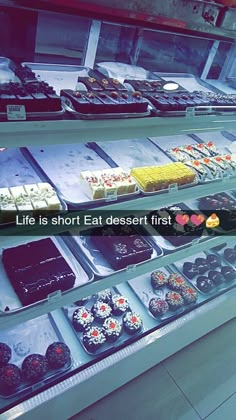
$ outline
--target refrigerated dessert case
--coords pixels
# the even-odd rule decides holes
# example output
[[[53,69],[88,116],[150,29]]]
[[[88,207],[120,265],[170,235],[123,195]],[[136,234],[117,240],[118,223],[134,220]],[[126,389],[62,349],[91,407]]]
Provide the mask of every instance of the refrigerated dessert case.
[[[18,74],[21,80],[34,74],[33,83],[48,83],[55,90],[57,105],[60,91],[80,91],[82,81],[78,65],[101,72],[99,80],[114,83],[128,96],[137,91],[149,100],[153,92],[169,82],[187,90],[192,98],[179,99],[178,92],[165,94],[155,111],[150,101],[147,115],[108,115],[106,111],[100,119],[96,113],[88,119],[72,108],[70,103],[63,102],[59,115],[25,115],[11,109],[10,117],[0,123],[1,136],[0,169],[1,247],[0,347],[0,418],[31,418],[36,415],[65,419],[75,414],[172,354],[235,316],[236,256],[235,246],[236,166],[235,161],[236,123],[234,106],[224,103],[218,108],[210,104],[187,104],[186,100],[194,100],[193,91],[213,92],[220,101],[235,97],[235,89],[227,84],[227,76],[235,73],[234,42],[228,38],[219,41],[200,37],[191,38],[192,50],[182,35],[153,31],[128,26],[124,27],[64,14],[39,11],[34,49],[19,54],[16,68],[5,59],[1,74],[3,83],[20,83],[11,76]],[[139,226],[100,226],[96,219],[102,216],[145,219]],[[14,223],[11,211],[26,211],[25,218],[20,214],[19,224]],[[173,220],[168,228],[153,223],[159,218]],[[75,44],[76,27],[81,20],[81,43]],[[173,59],[177,72],[170,71],[169,54],[176,50]],[[52,37],[49,41],[45,34],[53,21],[55,25]],[[168,52],[162,63],[156,45]],[[61,24],[68,37],[55,36]],[[197,65],[187,57],[195,52]],[[81,231],[78,227],[82,219],[88,221]],[[98,72],[95,78],[90,75],[92,86],[97,82]],[[112,43],[108,43],[108,34],[112,34]],[[17,62],[11,53],[11,63]],[[213,89],[220,86],[222,93]],[[51,117],[61,118],[54,122]]]

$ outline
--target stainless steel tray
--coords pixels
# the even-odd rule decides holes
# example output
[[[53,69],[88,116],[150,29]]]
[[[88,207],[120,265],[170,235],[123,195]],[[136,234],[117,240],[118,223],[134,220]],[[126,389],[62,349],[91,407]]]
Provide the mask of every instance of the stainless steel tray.
[[[70,236],[65,237],[66,244],[78,258],[81,254],[85,256],[90,268],[92,271],[95,277],[100,278],[106,277],[113,274],[118,272],[122,272],[129,269],[130,266],[120,270],[114,270],[104,256],[96,246],[92,242],[89,235],[80,234],[75,230],[70,230]],[[163,255],[163,251],[159,245],[152,240],[152,238],[146,236],[145,238],[153,248],[151,259],[157,258]],[[143,264],[141,262],[136,265]]]
[[[206,256],[212,253],[215,253],[210,250],[207,252],[201,252],[193,256],[174,263],[173,265],[190,283],[194,285],[194,287],[198,290],[200,294],[202,294],[206,296],[210,296],[216,294],[220,291],[224,291],[230,289],[232,286],[232,284],[236,284],[236,280],[234,281],[229,282],[225,282],[220,285],[215,285],[211,292],[209,293],[205,293],[198,289],[196,282],[196,280],[198,276],[196,276],[192,279],[189,279],[183,272],[183,266],[184,262],[194,262],[196,258],[206,258]],[[221,266],[227,266],[230,264],[226,264],[222,259],[222,263]],[[210,270],[209,270],[202,276],[207,276],[207,275]],[[215,270],[218,271],[218,269]]]
[[[20,149],[6,149],[0,153],[0,187],[8,187],[18,186],[41,182],[46,180],[40,175],[40,173],[34,169],[21,152]],[[53,215],[58,214],[64,213],[68,210],[67,205],[58,191],[57,194],[61,204],[61,211],[51,212]],[[0,224],[0,226],[5,226],[9,224],[14,224],[13,220],[12,222]],[[50,211],[48,214],[50,215]]]
[[[171,158],[163,151],[159,149],[155,143],[148,139],[133,139],[129,140],[123,140],[122,143],[126,152],[124,154],[119,142],[106,142],[90,143],[90,147],[94,150],[104,159],[109,163],[109,161],[130,171],[130,169],[134,167],[151,166],[155,166],[159,164],[166,164],[171,162]],[[173,189],[176,190],[177,186],[173,185],[166,189],[150,192],[145,192],[138,183],[138,181],[134,178],[142,194],[147,196],[151,195],[155,195],[172,191]],[[178,187],[178,190],[196,185],[198,182],[197,177],[193,183]]]
[[[91,114],[87,114],[81,113],[75,110],[73,105],[69,99],[65,97],[61,96],[62,100],[64,108],[64,109],[72,114],[74,118],[78,119],[91,120],[95,120],[114,119],[135,118],[137,118],[146,117],[150,115],[152,109],[151,106],[148,106],[149,109],[145,112],[139,113],[117,113]]]
[[[192,92],[196,90],[200,90],[204,92],[224,93],[222,91],[213,86],[209,83],[192,74],[188,73],[172,73],[158,72],[154,72],[154,74],[158,76],[167,81],[172,80],[173,80],[188,91]]]
[[[68,145],[38,147],[22,148],[21,151],[25,157],[42,179],[52,184],[55,189],[67,204],[74,208],[81,208],[95,206],[105,204],[112,199],[107,198],[96,200],[91,200],[86,194],[84,190],[83,185],[80,181],[80,173],[84,170],[98,170],[107,169],[111,167],[108,163],[99,156],[96,152],[82,144],[76,144]],[[128,199],[133,198],[141,192],[138,190],[133,193],[120,196],[117,196],[117,200]],[[111,201],[117,201],[114,197]],[[56,155],[58,159],[54,159]]]
[[[222,132],[218,132],[202,133],[199,135],[194,134],[187,136],[169,136],[165,138],[151,137],[148,139],[157,146],[161,152],[165,154],[174,162],[178,161],[172,155],[168,153],[167,149],[169,149],[182,146],[184,144],[190,144],[206,142],[212,139],[221,154],[229,153],[228,147],[232,144],[232,140],[230,140],[231,134],[224,131]],[[212,178],[210,171],[206,168],[208,174],[204,180],[200,178],[196,172],[198,182],[203,184],[207,183],[218,182],[225,178],[230,178],[236,175],[224,175],[222,171],[221,172],[219,168],[219,173],[217,178]],[[189,158],[190,161],[194,159]]]
[[[1,293],[0,302],[0,316],[4,317],[24,311],[28,307],[40,305],[50,299],[50,296],[46,299],[37,302],[26,307],[23,307],[8,277],[3,265],[1,257],[0,262]],[[93,281],[94,277],[92,272],[82,256],[78,256],[76,260],[70,250],[66,245],[62,235],[55,237],[51,237],[51,239],[55,244],[64,258],[72,269],[76,276],[74,289]],[[2,248],[8,248],[26,243],[43,239],[42,237],[26,237],[22,236],[14,237],[4,237],[4,241],[1,241],[0,253],[2,257]],[[66,294],[67,292],[62,292],[62,294]]]
[[[194,181],[191,183],[179,186],[176,184],[170,184],[169,188],[160,190],[158,191],[154,191],[148,192],[143,190],[136,179],[134,178],[141,192],[144,196],[157,195],[165,193],[171,193],[171,191],[181,190],[187,188],[192,187],[198,184],[199,182],[199,180],[197,174],[196,175],[195,181]]]
[[[165,155],[166,154],[159,150],[147,139],[145,138],[138,139],[133,137],[133,139],[122,140],[122,148],[121,146],[121,142],[117,141],[106,142],[98,142],[96,143],[102,151],[99,152],[99,148],[96,148],[97,153],[105,152],[109,158],[111,158],[116,165],[122,167],[126,170],[130,170],[135,167],[151,166],[155,166],[170,163],[171,159]]]
[[[203,233],[201,237],[197,236],[193,236],[193,235],[189,236],[190,240],[186,243],[182,245],[177,246],[172,244],[167,238],[162,236],[156,231],[154,227],[149,224],[145,226],[145,228],[150,236],[151,236],[153,242],[158,246],[164,250],[164,254],[174,252],[175,252],[177,248],[178,250],[186,248],[200,242],[206,241],[211,239],[211,236],[207,236],[203,231]],[[168,236],[171,238],[171,235]]]
[[[39,76],[40,80],[45,81],[55,88],[57,94],[60,95],[61,89],[75,89],[77,84],[77,80],[79,76],[85,77],[89,75],[93,70],[88,67],[72,65],[54,64],[41,63],[23,62],[22,65],[24,66],[28,66],[32,71],[36,73],[36,77]]]
[[[157,290],[153,290],[151,283],[151,272],[135,279],[128,281],[129,286],[130,286],[142,303],[146,308],[150,316],[155,319],[159,323],[161,323],[169,318],[173,318],[185,311],[187,309],[192,309],[198,306],[198,304],[204,300],[203,295],[198,295],[198,299],[196,303],[188,305],[184,304],[181,308],[174,312],[169,310],[163,315],[157,318],[150,312],[149,307],[149,302],[152,298],[156,298],[165,299],[166,292],[173,291],[166,286],[162,287]],[[163,272],[169,277],[170,274],[175,272],[172,266],[166,266],[168,267],[163,267],[157,270]],[[188,281],[186,281],[187,285],[193,287],[197,292],[197,289]]]
[[[230,262],[225,258],[224,254],[224,250],[227,248],[234,248],[236,244],[236,240],[234,235],[232,238],[227,238],[225,242],[221,245],[211,250],[212,251],[217,255],[219,255],[224,263],[232,267],[236,270],[236,262],[234,263]]]
[[[48,315],[44,315],[36,319],[34,319],[18,325],[10,330],[1,331],[0,336],[0,341],[5,343],[12,349],[12,356],[9,363],[12,363],[16,365],[20,368],[25,357],[29,356],[31,354],[40,354],[45,355],[48,346],[54,342],[62,342],[64,341],[55,323],[50,314]],[[30,394],[34,390],[46,385],[53,381],[63,377],[64,373],[70,369],[72,363],[69,363],[62,368],[54,370],[50,369],[46,375],[40,380],[32,384],[23,378],[22,383],[15,392],[11,391],[8,393],[6,389],[0,389],[0,407],[1,405],[1,398],[5,398],[17,400],[23,396],[25,397]]]
[[[123,329],[121,336],[115,341],[109,343],[107,340],[102,346],[102,347],[93,352],[89,351],[84,345],[83,340],[83,332],[78,332],[74,327],[72,322],[73,312],[80,307],[75,304],[66,308],[63,308],[66,316],[73,329],[74,332],[81,345],[86,353],[93,356],[103,356],[112,351],[115,351],[119,346],[124,345],[128,345],[133,338],[138,336],[142,333],[142,329],[139,331],[131,335],[129,334]],[[86,309],[90,310],[96,301],[96,295],[94,295],[83,305]],[[110,317],[114,318],[122,324],[123,315],[114,315],[112,311]],[[111,289],[110,288],[112,295],[121,295],[116,287]],[[91,325],[91,326],[95,326],[102,327],[103,322],[99,323],[95,319]],[[133,311],[131,304],[130,306],[130,310]]]
[[[200,204],[200,200],[198,199],[194,199],[192,200],[188,200],[185,204],[190,208],[194,210],[200,211],[201,213],[205,215],[206,219],[208,217],[204,211],[205,209],[202,210],[199,206]],[[219,234],[228,234],[236,231],[234,230],[236,229],[229,230],[225,230],[221,227],[220,226],[214,228],[214,232],[218,233]],[[227,191],[222,193],[223,194],[227,194],[231,199],[235,199],[235,197],[232,195],[230,191]],[[214,209],[212,209],[213,214],[214,213]],[[210,212],[211,210],[209,209],[208,211]],[[236,204],[236,200],[235,200],[235,204]],[[210,194],[209,195],[210,197]]]
[[[60,110],[62,111],[41,112],[27,112],[26,115],[26,120],[48,120],[48,119],[52,120],[56,119],[54,120],[62,119],[64,115],[64,109]],[[8,121],[7,114],[5,113],[0,113],[0,121]],[[17,120],[17,122],[20,121],[22,120]]]

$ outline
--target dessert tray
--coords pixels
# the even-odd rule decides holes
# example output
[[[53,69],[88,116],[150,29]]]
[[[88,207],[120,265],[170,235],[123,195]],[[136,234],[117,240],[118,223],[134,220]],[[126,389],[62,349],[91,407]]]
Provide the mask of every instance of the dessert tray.
[[[104,198],[98,199],[91,199],[85,186],[80,177],[82,171],[94,171],[111,169],[111,166],[98,155],[95,151],[83,144],[74,144],[72,145],[60,145],[60,147],[54,146],[22,148],[22,153],[38,174],[46,181],[50,182],[66,203],[72,208],[76,208],[93,207],[97,205],[101,205],[111,201],[133,198],[140,193],[138,186],[133,193],[118,195],[108,195]],[[55,160],[55,153],[58,158]]]
[[[91,235],[92,230],[88,230],[80,233],[75,230],[70,230],[70,235],[64,238],[67,245],[72,251],[74,255],[79,257],[81,254],[85,256],[90,268],[95,276],[95,279],[105,277],[126,270],[134,269],[134,265],[139,265],[148,260],[157,258],[163,255],[163,251],[158,244],[154,242],[150,236],[143,237],[141,233],[147,234],[146,230],[140,226],[136,231],[142,240],[149,246],[150,252],[150,257],[142,260],[141,262],[135,262],[135,257],[126,267],[119,269],[114,269],[104,254],[104,253],[98,245],[98,243],[94,243],[93,237]],[[122,235],[120,238],[122,239]]]
[[[0,341],[10,347],[12,353],[9,363],[21,368],[23,362],[26,357],[32,354],[36,354],[45,355],[48,346],[55,342],[59,342],[63,343],[64,341],[51,315],[44,315],[38,318],[22,323],[11,329],[1,331],[0,337]],[[55,369],[49,368],[43,377],[36,379],[33,381],[28,380],[22,375],[21,381],[18,387],[14,389],[0,386],[0,413],[1,411],[1,400],[8,399],[10,403],[21,397],[25,398],[33,391],[37,390],[53,381],[60,379],[71,367],[73,363],[70,358],[67,363],[62,367]]]
[[[210,252],[201,252],[192,257],[187,258],[177,262],[172,265],[199,291],[199,293],[208,296],[214,295],[221,291],[227,290],[235,286],[236,278],[236,270],[223,259],[218,253],[213,250],[208,251]],[[210,264],[210,259],[216,257],[216,260]]]
[[[9,75],[8,79],[0,87],[0,121],[16,121],[36,119],[60,119],[63,117],[64,113],[60,97],[55,93],[54,88],[43,81],[38,80],[30,68],[24,68],[21,64],[17,64],[10,60],[5,58],[6,64],[5,65]]]
[[[221,180],[225,178],[234,177],[236,174],[236,165],[234,156],[229,152],[229,148],[232,143],[233,138],[231,134],[226,132],[221,132],[217,133],[212,133],[204,134],[200,137],[194,134],[189,136],[192,139],[185,144],[182,143],[182,136],[178,137],[168,137],[163,146],[161,139],[154,138],[150,138],[151,141],[174,162],[181,161],[196,172],[199,183],[207,183]],[[209,138],[214,138],[214,141],[209,140]]]
[[[191,220],[192,213],[197,215],[197,212],[192,211],[192,209],[182,202],[175,205],[149,213],[149,224],[146,225],[145,228],[155,244],[163,249],[165,253],[173,252],[177,249],[182,249],[206,240],[210,240],[214,233],[210,232],[210,233],[206,230],[203,224],[194,225]],[[167,225],[154,226],[151,222],[152,215],[163,218],[170,216],[172,221],[171,228]],[[175,220],[179,216],[187,217],[187,222],[182,226]]]
[[[232,267],[236,270],[236,242],[235,237],[231,237],[233,238],[228,238],[226,242],[225,242],[221,245],[212,249],[212,251],[216,253],[216,255],[220,255],[220,258],[221,256],[223,262],[227,263],[228,265]]]
[[[0,226],[3,227],[9,224],[15,223],[16,214],[23,212],[34,215],[36,220],[41,211],[46,216],[67,212],[67,206],[59,192],[53,191],[51,185],[41,182],[45,180],[40,173],[34,170],[32,166],[22,154],[19,149],[7,149],[0,153],[0,177],[1,181],[0,190]],[[9,205],[4,200],[4,196],[9,196],[11,200],[7,200]],[[45,197],[48,196],[49,200],[46,206]],[[12,187],[15,192],[14,194],[9,192]],[[56,199],[52,203],[52,196]],[[31,203],[34,202],[32,209]],[[16,208],[15,202],[18,203]],[[13,197],[15,193],[15,199]]]
[[[6,237],[1,242],[0,277],[1,275],[1,288],[2,292],[0,300],[0,316],[9,316],[24,311],[27,307],[41,304],[61,296],[61,294],[67,293],[71,290],[89,282],[92,282],[94,277],[83,256],[77,257],[77,261],[66,245],[61,236],[47,238],[18,236],[20,237]],[[25,295],[24,288],[24,280],[19,277],[21,269],[26,265],[29,264],[28,259],[33,261],[30,263],[31,277],[33,276],[32,270],[36,270],[37,275],[37,264],[34,260],[39,257],[43,249],[47,251],[47,246],[52,247],[51,242],[56,247],[57,253],[59,252],[60,257],[52,258],[41,263],[41,268],[46,267],[44,275],[42,274],[41,284],[45,279],[45,284],[41,285],[41,289],[33,289],[34,294],[30,292],[31,288],[31,284],[25,285],[29,293]],[[60,273],[60,279],[64,279],[64,282],[51,283],[49,288],[46,275],[52,278],[53,268],[55,263],[55,282],[58,278],[58,273]],[[27,246],[32,254],[28,255],[25,251]],[[30,247],[32,244],[38,249],[33,251]],[[15,255],[14,266],[12,265],[11,260]],[[20,245],[26,245],[22,251]],[[64,292],[58,289],[63,286]],[[50,267],[45,264],[49,260]],[[12,270],[15,270],[16,275],[12,274]],[[24,252],[24,259],[20,253]],[[15,289],[12,282],[14,278]],[[23,266],[18,267],[19,264],[23,264]],[[68,274],[66,278],[66,267]],[[65,284],[65,279],[69,280]],[[37,281],[37,276],[34,276]],[[7,274],[6,268],[9,272]],[[11,275],[12,281],[10,279]]]
[[[179,272],[171,266],[159,268],[156,272],[146,274],[135,279],[128,281],[128,283],[139,299],[146,308],[150,316],[155,319],[157,323],[161,324],[162,323],[170,318],[174,318],[184,312],[191,310],[205,300],[204,298],[197,290],[184,276],[180,276]],[[176,308],[170,308],[166,301],[166,294],[170,293],[177,294],[176,298],[179,303]],[[155,273],[163,279],[166,279],[157,287],[151,280]],[[169,286],[168,279],[173,278],[173,274],[176,274],[177,285],[176,290]],[[189,288],[190,293],[189,300],[184,300],[184,294],[182,293],[185,287]]]
[[[236,199],[231,191],[225,192],[207,196],[200,199],[196,199],[187,201],[186,204],[189,207],[194,211],[195,209],[205,215],[205,220],[210,217],[214,212],[220,220],[220,225],[214,227],[214,232],[221,234],[236,232]]]
[[[108,162],[112,161],[116,165],[121,166],[132,173],[132,168],[141,168],[145,166],[151,167],[149,166],[167,165],[171,163],[171,159],[161,150],[156,147],[152,142],[147,139],[134,139],[130,140],[123,140],[122,144],[127,152],[123,153],[123,148],[120,147],[120,143],[115,141],[113,142],[108,142],[90,143],[91,147],[104,159]],[[174,183],[167,188],[164,188],[157,191],[144,191],[136,180],[139,189],[143,195],[154,195],[169,192],[173,190],[185,188],[193,186],[199,182],[195,176],[193,182],[178,186]]]
[[[97,92],[102,91],[109,93],[109,90],[117,91],[117,96],[120,89],[126,92],[126,87],[116,89],[116,83],[113,87],[109,82],[103,86],[104,76],[96,70],[89,69],[89,67],[51,64],[31,63],[23,63],[23,65],[29,68],[38,74],[41,78],[54,86],[58,94],[60,94],[64,108],[67,111],[75,118],[80,119],[86,119],[88,120],[97,119],[132,118],[143,117],[150,115],[151,106],[147,103],[145,111],[137,112],[119,112],[117,111],[111,112],[116,102],[116,98],[107,97],[108,101],[111,105],[111,111],[105,112],[82,112],[78,111],[73,103],[79,106],[79,102],[74,97],[73,92],[80,92],[80,98],[84,100],[80,103],[86,103],[86,100],[86,92],[91,91]],[[87,102],[92,104],[96,103],[101,106],[103,101],[99,100],[99,96],[94,92],[95,100]],[[87,86],[86,79],[94,80],[95,89],[93,89],[93,84]],[[120,101],[127,106],[126,100],[121,98]]]
[[[71,325],[76,336],[84,350],[89,354],[93,356],[102,356],[112,351],[112,352],[122,345],[128,345],[134,338],[136,339],[138,335],[142,333],[143,327],[142,322],[139,329],[136,331],[128,333],[125,329],[123,322],[123,318],[127,312],[132,312],[135,317],[142,321],[142,316],[132,309],[132,305],[125,295],[121,294],[118,287],[107,289],[95,295],[90,296],[82,301],[74,304],[68,307],[63,308],[68,320]],[[87,348],[83,340],[83,336],[89,329],[95,327],[95,335],[97,331],[96,328],[99,328],[98,332],[101,334],[101,344],[93,348]],[[74,312],[77,311],[81,314],[83,320],[83,310],[87,316],[87,318],[93,321],[83,325],[77,324],[73,317]],[[98,303],[103,310],[110,314],[102,319],[96,318],[93,312],[93,305]],[[118,301],[122,299],[124,307],[124,311],[116,311],[112,304],[112,299],[115,297]],[[104,321],[108,328],[111,323],[111,329],[118,327],[117,335],[106,336],[104,332]]]

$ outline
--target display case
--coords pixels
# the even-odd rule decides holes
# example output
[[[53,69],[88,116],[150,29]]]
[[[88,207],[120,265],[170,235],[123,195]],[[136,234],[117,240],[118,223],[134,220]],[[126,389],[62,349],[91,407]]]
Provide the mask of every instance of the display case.
[[[63,99],[60,111],[33,112],[19,102],[20,93],[13,92],[18,101],[12,105],[0,123],[0,214],[1,218],[0,235],[1,253],[0,342],[7,345],[0,348],[0,419],[30,419],[38,415],[61,419],[69,418],[176,352],[234,317],[236,313],[236,248],[235,233],[236,177],[235,151],[236,139],[236,92],[233,80],[235,76],[235,32],[218,27],[213,31],[199,28],[193,32],[186,28],[169,27],[163,24],[150,26],[146,20],[131,22],[123,15],[123,25],[115,19],[99,20],[94,10],[83,13],[73,5],[66,11],[60,2],[40,2],[40,8],[27,8],[26,2],[0,2],[0,21],[8,20],[5,43],[0,50],[0,85],[22,83],[22,87],[45,82],[55,90],[52,97],[47,89],[47,99],[58,99],[61,91],[81,92],[81,84],[85,78],[105,84],[116,82],[110,105],[121,95],[117,86],[124,92],[121,105],[131,97],[149,103],[145,111],[130,110],[83,113]],[[121,232],[111,223],[113,231],[100,238],[102,224],[110,218],[143,218],[143,223]],[[17,50],[13,49],[14,39],[11,32],[18,13],[22,13],[25,24],[20,29]],[[170,232],[155,226],[155,218],[175,217]],[[157,169],[157,179],[152,172],[152,184],[139,176],[144,167]],[[150,100],[156,88],[160,91],[154,99],[167,99],[169,108],[164,109]],[[24,359],[39,353],[42,359],[31,359],[27,366]],[[93,188],[86,178],[91,176],[99,180]],[[168,178],[163,178],[158,169],[167,167]],[[221,223],[210,225],[215,212]],[[178,167],[187,174],[185,178],[176,175]],[[13,219],[5,209],[17,209]],[[91,91],[101,102],[105,97]],[[168,92],[168,86],[174,84],[174,92]],[[138,81],[140,91],[131,87]],[[36,100],[35,91],[27,92]],[[33,75],[33,81],[23,79]],[[109,174],[109,184],[103,181]],[[82,96],[89,90],[82,88]]]

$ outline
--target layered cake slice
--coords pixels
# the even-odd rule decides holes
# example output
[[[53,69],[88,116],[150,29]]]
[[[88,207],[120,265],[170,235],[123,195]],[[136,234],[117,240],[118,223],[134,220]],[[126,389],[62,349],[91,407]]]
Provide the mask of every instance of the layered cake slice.
[[[18,211],[33,211],[33,207],[30,198],[26,192],[23,186],[16,186],[10,188],[10,191],[13,197]]]
[[[77,91],[73,91],[69,89],[65,89],[61,91],[61,96],[65,98],[65,101],[69,100],[69,101],[77,112],[84,114],[100,114],[123,113],[143,113],[147,111],[149,103],[142,95],[140,92],[128,92],[114,91],[112,92],[104,90],[99,91],[86,92],[78,90]]]
[[[52,210],[54,211],[61,210],[62,206],[60,201],[54,188],[48,183],[43,182],[37,184],[38,187],[40,192],[39,195],[39,199],[42,200],[42,199],[46,201],[47,205],[47,210]]]
[[[175,162],[177,163],[173,163],[161,166],[145,167],[140,167],[131,169],[131,174],[138,183],[141,188],[146,192],[159,191],[168,188],[171,184],[176,184],[180,186],[192,183],[196,180],[196,175],[194,171],[189,168],[184,164],[180,162]]]
[[[93,200],[100,199],[108,197],[112,195],[120,195],[129,194],[135,192],[136,188],[136,184],[132,177],[125,171],[122,168],[118,167],[116,168],[105,169],[100,171],[81,171],[80,177],[83,183],[86,194]]]
[[[74,286],[76,276],[56,246],[50,238],[40,240],[12,248],[4,249],[2,255],[2,262],[9,278],[13,286],[23,305],[25,306],[46,298],[49,294],[58,290],[65,291]]]
[[[186,161],[185,164],[191,168],[192,168],[196,171],[200,181],[202,182],[205,181],[206,178],[208,174],[208,172],[204,165],[198,160],[193,160],[189,161]]]

